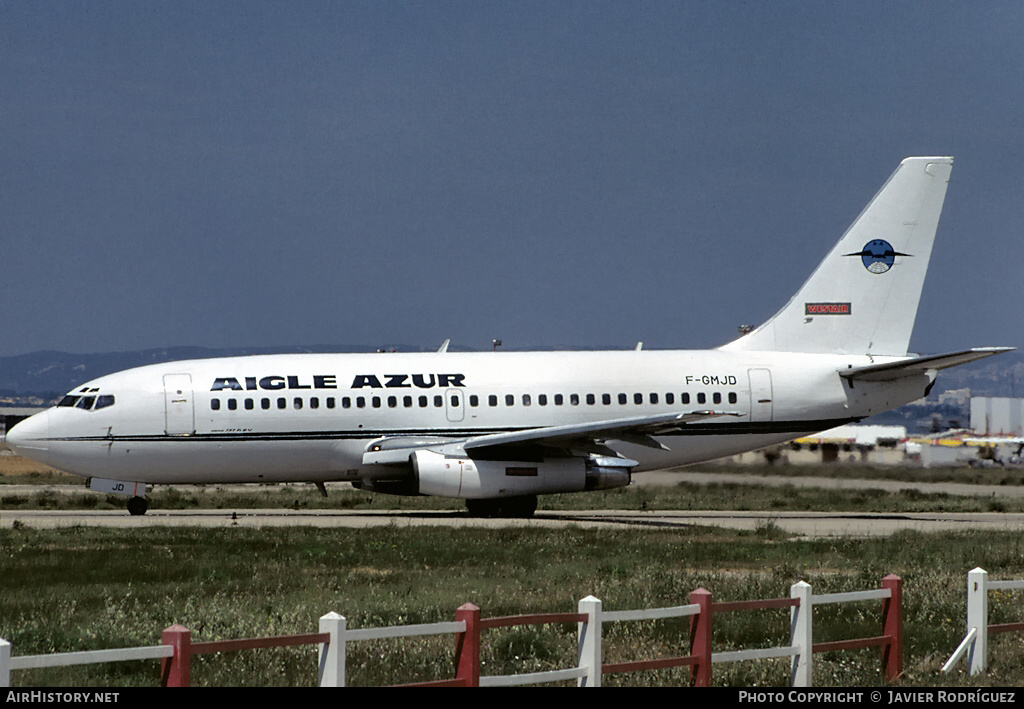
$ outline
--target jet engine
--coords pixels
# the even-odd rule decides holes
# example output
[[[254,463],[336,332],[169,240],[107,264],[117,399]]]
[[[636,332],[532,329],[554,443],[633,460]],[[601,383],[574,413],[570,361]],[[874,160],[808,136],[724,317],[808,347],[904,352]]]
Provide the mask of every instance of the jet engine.
[[[539,461],[513,461],[473,459],[467,456],[456,457],[428,450],[417,450],[411,456],[417,489],[420,494],[453,498],[476,499],[488,499],[612,488],[628,485],[630,481],[630,470],[637,465],[636,461],[606,456],[544,458]]]

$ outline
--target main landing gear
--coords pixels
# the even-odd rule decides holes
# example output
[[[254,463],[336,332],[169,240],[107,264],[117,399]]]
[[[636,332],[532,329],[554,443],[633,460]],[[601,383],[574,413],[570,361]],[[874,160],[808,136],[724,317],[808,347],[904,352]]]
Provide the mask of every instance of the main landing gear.
[[[466,500],[467,511],[471,517],[494,518],[527,518],[532,517],[537,508],[537,495],[491,499],[470,499]]]
[[[148,509],[148,501],[146,497],[134,496],[128,499],[127,506],[128,512],[133,516],[140,516],[145,514]]]

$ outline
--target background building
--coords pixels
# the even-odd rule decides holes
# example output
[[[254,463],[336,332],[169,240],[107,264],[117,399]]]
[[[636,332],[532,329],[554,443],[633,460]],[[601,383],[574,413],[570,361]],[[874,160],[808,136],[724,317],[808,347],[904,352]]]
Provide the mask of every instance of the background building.
[[[970,427],[976,434],[991,436],[999,435],[1008,436],[1024,436],[1024,398],[994,397],[972,397],[970,401]]]

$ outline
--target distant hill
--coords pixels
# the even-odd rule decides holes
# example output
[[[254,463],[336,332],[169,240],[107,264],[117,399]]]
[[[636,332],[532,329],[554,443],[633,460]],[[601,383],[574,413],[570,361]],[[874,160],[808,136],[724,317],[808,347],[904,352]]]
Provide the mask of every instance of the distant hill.
[[[134,367],[178,360],[230,356],[319,352],[375,352],[377,347],[357,345],[319,345],[310,347],[230,348],[175,347],[128,352],[81,354],[47,351],[0,358],[0,396],[13,397],[33,396],[50,399],[58,397],[82,383],[106,374]],[[1024,397],[1024,352],[1017,351],[942,371],[932,393],[932,399],[944,390],[970,388],[973,395]],[[436,351],[437,346],[396,345],[386,348],[406,352]]]
[[[151,364],[191,359],[262,354],[282,354],[316,352],[372,352],[378,349],[364,346],[325,345],[309,347],[228,348],[214,349],[198,347],[176,347],[127,352],[85,354],[45,351],[0,358],[0,396],[36,396],[51,399],[62,395],[81,383],[118,371]],[[422,351],[414,347],[399,346],[400,351]]]

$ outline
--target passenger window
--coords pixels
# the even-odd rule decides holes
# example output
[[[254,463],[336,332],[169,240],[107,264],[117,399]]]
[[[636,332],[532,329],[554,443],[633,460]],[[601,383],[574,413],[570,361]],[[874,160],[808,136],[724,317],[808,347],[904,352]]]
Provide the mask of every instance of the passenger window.
[[[380,408],[381,406],[381,398],[377,396],[371,397],[371,401],[373,408]]]
[[[423,408],[427,407],[428,403],[428,400],[426,396],[419,396],[418,399],[418,403],[419,407]]]
[[[689,404],[690,402],[690,394],[688,393],[682,393],[680,399],[681,403],[684,404]]]
[[[282,410],[287,408],[287,400],[283,397],[279,397],[277,400],[277,408]]]
[[[342,397],[342,407],[343,409],[347,409],[351,408],[351,398],[349,397]]]
[[[212,410],[216,411],[220,409],[220,400],[218,399],[211,399],[211,410]]]
[[[558,394],[554,395],[554,404],[558,406],[562,406],[564,402],[564,398],[562,394]]]
[[[268,398],[262,398],[261,401],[261,405],[262,409],[266,410],[270,409],[271,405],[270,399]]]
[[[492,407],[496,407],[498,403],[498,399],[497,396],[492,394],[488,396],[488,405]]]
[[[522,401],[524,406],[530,406],[531,404],[531,396],[528,394],[524,394],[522,397]]]
[[[628,403],[628,397],[627,395],[623,393],[619,393],[618,396],[618,402],[620,405],[624,405]]]
[[[311,409],[318,409],[319,407],[319,398],[317,397],[312,397],[310,400],[310,404],[309,404]]]
[[[303,408],[303,401],[300,397],[295,397],[293,401],[294,407],[297,411]]]
[[[505,396],[505,402],[506,406],[513,406],[515,400],[513,395],[510,394]]]
[[[389,408],[393,408],[397,407],[398,401],[397,402],[397,397],[393,396],[389,396],[387,400]]]
[[[335,407],[336,402],[334,397],[328,397],[326,400],[326,405],[328,409],[334,409]]]
[[[471,395],[469,398],[469,402],[471,407],[477,407],[479,404],[479,399],[477,395]]]
[[[570,397],[570,404],[574,406],[580,405],[579,404],[579,396],[576,394],[571,394]]]
[[[403,403],[404,407],[409,408],[413,406],[413,397],[407,395],[403,397]]]
[[[659,395],[656,393],[650,393],[649,395],[650,403],[653,404],[658,404],[659,402]]]
[[[706,402],[706,397],[705,393],[702,392],[697,394],[697,403],[700,404],[705,404]]]
[[[737,402],[737,394],[734,392],[730,392],[728,396],[728,400],[730,404],[736,404]]]
[[[611,403],[611,395],[606,393],[602,395],[602,403],[605,405],[610,405]]]
[[[538,404],[541,406],[546,406],[548,402],[547,401],[547,395],[543,394],[539,394],[541,395],[538,395]]]
[[[237,400],[236,400],[232,398],[227,400],[227,406],[229,410],[233,411],[237,410]]]
[[[246,410],[253,410],[254,408],[254,400],[250,398],[246,398],[244,401],[244,406]]]
[[[366,403],[365,398],[360,396],[361,397],[356,397],[356,404],[357,408],[365,408]]]
[[[713,393],[713,403],[718,404],[720,404],[722,401],[721,393],[717,392]]]
[[[665,397],[666,403],[666,404],[671,405],[675,404],[674,403],[674,393],[666,393]]]
[[[439,408],[444,406],[443,396],[438,395],[434,395],[434,406]]]

